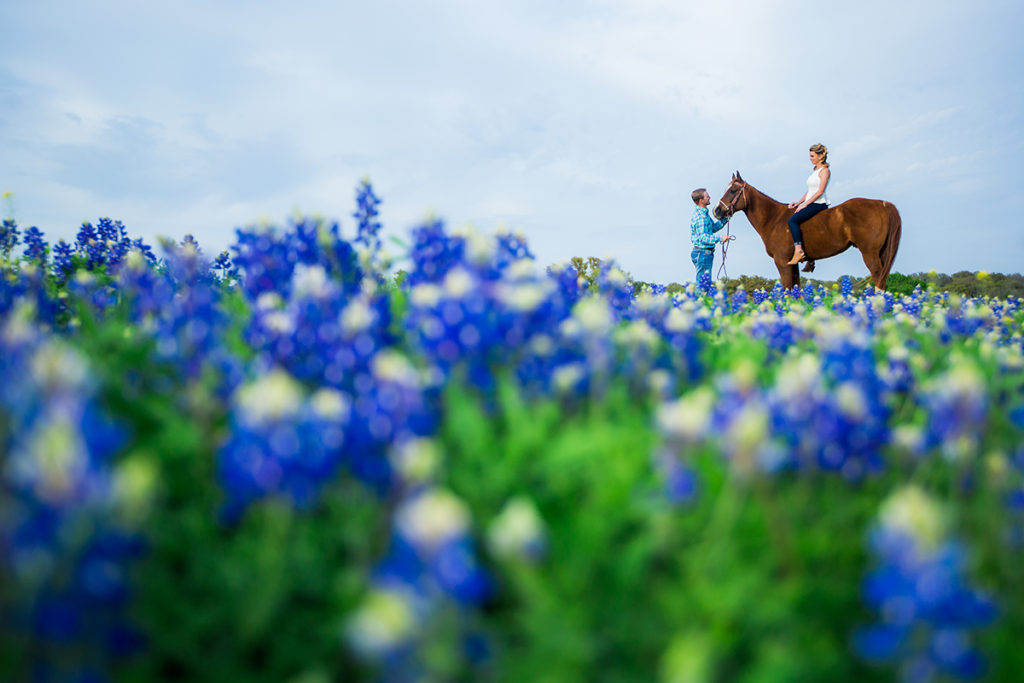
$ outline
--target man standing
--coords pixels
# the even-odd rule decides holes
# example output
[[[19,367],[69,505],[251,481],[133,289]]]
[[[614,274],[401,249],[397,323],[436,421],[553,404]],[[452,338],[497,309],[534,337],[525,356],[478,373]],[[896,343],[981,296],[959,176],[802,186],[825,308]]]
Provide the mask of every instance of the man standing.
[[[691,239],[693,246],[691,253],[691,259],[697,269],[697,283],[701,285],[703,273],[707,273],[707,279],[709,284],[711,279],[711,270],[713,265],[715,245],[720,241],[724,243],[735,238],[726,234],[719,240],[713,235],[725,226],[727,221],[716,221],[709,215],[710,196],[705,188],[700,188],[693,191],[691,197],[696,205],[691,222]]]

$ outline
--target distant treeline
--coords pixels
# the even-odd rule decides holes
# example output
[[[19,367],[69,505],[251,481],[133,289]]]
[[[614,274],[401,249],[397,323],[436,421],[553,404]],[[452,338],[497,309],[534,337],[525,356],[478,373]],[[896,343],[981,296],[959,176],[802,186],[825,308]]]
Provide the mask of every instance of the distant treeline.
[[[1024,298],[1024,275],[1017,273],[1010,274],[960,271],[950,275],[943,273],[916,273],[908,275],[896,272],[891,273],[888,279],[886,289],[894,293],[911,294],[917,286],[924,290],[941,291],[972,297],[983,296],[1005,298],[1009,296]],[[742,275],[737,278],[723,278],[719,280],[730,295],[739,288],[751,293],[758,289],[771,290],[779,280],[755,275]],[[595,257],[573,257],[570,262],[588,283],[594,283],[607,263]],[[822,285],[827,288],[839,283],[840,278],[833,280],[819,280],[802,276],[801,284]],[[850,276],[856,290],[868,286],[870,279],[864,276]],[[636,291],[653,284],[636,280],[627,273],[627,277]],[[682,290],[686,285],[672,282],[666,288],[669,292]]]
[[[992,297],[1005,298],[1011,295],[1020,298],[1024,298],[1024,275],[1017,273],[1010,274],[960,271],[951,275],[943,273],[916,273],[908,275],[896,272],[890,274],[886,286],[886,290],[894,293],[911,294],[917,286],[924,290],[942,291],[969,297]],[[737,278],[723,278],[722,281],[730,294],[741,288],[750,293],[757,289],[771,290],[779,280],[756,276],[743,275]],[[842,278],[834,280],[819,280],[802,277],[801,284],[822,285],[829,289]],[[865,287],[871,282],[867,277],[849,276],[857,288]]]

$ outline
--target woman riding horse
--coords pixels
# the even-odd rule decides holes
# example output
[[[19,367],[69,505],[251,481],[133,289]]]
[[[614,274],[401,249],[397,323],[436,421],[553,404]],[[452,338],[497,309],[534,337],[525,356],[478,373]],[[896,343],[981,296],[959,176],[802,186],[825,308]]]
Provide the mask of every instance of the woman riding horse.
[[[901,234],[901,219],[895,206],[888,201],[859,198],[854,198],[819,213],[806,221],[802,227],[802,246],[808,260],[831,257],[853,246],[859,249],[877,288],[884,289],[898,248]],[[788,289],[799,284],[799,275],[794,254],[793,239],[787,224],[791,216],[791,208],[769,197],[744,181],[737,172],[714,210],[715,218],[729,217],[739,210],[745,212],[749,221],[761,237],[767,252],[773,259],[779,272],[782,285]]]
[[[806,257],[802,244],[801,224],[829,207],[829,200],[825,193],[830,177],[830,170],[827,161],[827,148],[821,144],[815,144],[810,147],[809,156],[813,169],[806,182],[808,191],[797,201],[789,204],[788,208],[797,210],[789,219],[788,225],[794,241],[795,251],[789,265],[797,264]]]

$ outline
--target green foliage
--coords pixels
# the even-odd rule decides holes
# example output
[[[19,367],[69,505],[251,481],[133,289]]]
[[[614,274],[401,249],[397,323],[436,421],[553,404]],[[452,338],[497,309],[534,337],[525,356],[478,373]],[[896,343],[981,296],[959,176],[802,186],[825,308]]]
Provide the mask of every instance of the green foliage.
[[[487,411],[469,390],[452,387],[448,393],[444,436],[449,488],[468,503],[479,526],[486,530],[511,495],[526,493],[536,504],[547,525],[549,555],[538,565],[495,557],[503,594],[488,612],[488,631],[503,644],[494,667],[497,680],[656,680],[683,680],[688,670],[700,680],[871,680],[874,674],[845,655],[850,625],[860,617],[859,572],[865,561],[862,544],[835,544],[835,539],[851,528],[863,528],[877,512],[877,499],[887,490],[880,481],[853,492],[853,504],[835,505],[834,501],[851,497],[850,486],[834,479],[806,480],[788,478],[753,485],[736,478],[718,456],[704,451],[693,454],[704,489],[697,502],[675,507],[661,493],[662,482],[649,463],[656,439],[646,406],[612,395],[580,412],[566,413],[553,402],[524,403],[511,382],[504,382],[498,411]]]
[[[726,293],[730,296],[740,289],[745,290],[749,295],[758,289],[769,291],[774,287],[776,280],[769,279],[761,276],[741,275],[737,278],[723,278],[722,281],[725,285]]]
[[[587,287],[593,287],[601,270],[602,264],[601,259],[591,256],[585,259],[579,256],[570,258],[570,264],[576,271],[579,277],[582,277]]]
[[[960,271],[950,275],[939,273],[918,273],[913,276],[925,281],[933,288],[939,291],[945,291],[965,296],[984,296],[1004,298],[1011,295],[1024,299],[1024,275],[980,272]]]
[[[919,278],[902,274],[903,273],[894,272],[889,275],[886,285],[886,290],[894,294],[912,294],[915,288],[920,287],[922,290],[927,288],[927,282]]]

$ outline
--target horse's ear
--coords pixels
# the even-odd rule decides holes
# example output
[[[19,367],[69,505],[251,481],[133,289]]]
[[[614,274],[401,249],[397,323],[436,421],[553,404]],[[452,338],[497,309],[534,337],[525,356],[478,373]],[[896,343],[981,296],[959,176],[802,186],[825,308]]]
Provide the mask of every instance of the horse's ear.
[[[738,181],[743,182],[744,182],[741,176],[739,171],[737,170],[735,174],[735,177]]]

